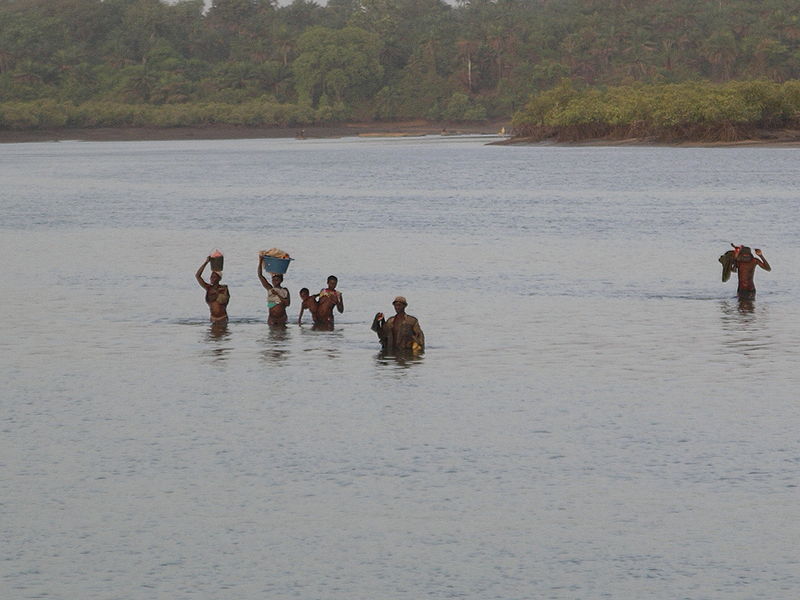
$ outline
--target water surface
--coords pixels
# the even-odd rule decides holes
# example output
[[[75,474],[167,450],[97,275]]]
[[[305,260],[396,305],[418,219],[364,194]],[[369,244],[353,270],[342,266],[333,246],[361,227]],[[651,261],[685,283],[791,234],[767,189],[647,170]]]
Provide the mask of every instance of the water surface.
[[[0,540],[6,550],[0,571],[2,598],[473,599],[587,598],[792,598],[799,587],[797,482],[800,465],[797,400],[800,329],[796,192],[800,185],[794,149],[487,147],[485,138],[417,138],[0,144],[0,250],[13,303],[1,344]],[[267,329],[265,295],[255,276],[257,252],[275,245],[295,257],[286,279],[297,317],[299,287],[322,288],[329,273],[338,275],[346,309],[333,332],[315,332],[307,325]],[[426,332],[428,350],[415,360],[381,356],[368,323],[401,293]],[[774,270],[756,273],[757,302],[740,306],[716,259],[733,241],[763,248]],[[212,330],[194,271],[214,247],[225,252],[231,322],[225,331]]]

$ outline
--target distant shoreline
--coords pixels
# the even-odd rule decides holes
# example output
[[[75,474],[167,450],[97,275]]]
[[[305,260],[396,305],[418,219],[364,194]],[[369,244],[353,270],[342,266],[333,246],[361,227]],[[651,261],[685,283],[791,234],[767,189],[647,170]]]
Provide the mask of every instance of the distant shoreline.
[[[461,123],[433,122],[419,120],[400,122],[372,122],[286,127],[261,126],[255,127],[223,125],[213,125],[197,127],[163,127],[77,128],[44,129],[40,130],[0,130],[0,143],[48,142],[73,140],[86,141],[171,141],[195,139],[202,140],[280,138],[321,139],[348,137],[392,137],[434,135],[463,135],[467,134],[480,135],[498,134],[504,127],[506,132],[511,130],[510,120]]]
[[[244,139],[288,139],[297,138],[308,139],[331,139],[349,137],[397,137],[435,135],[495,135],[513,130],[509,119],[482,122],[454,123],[425,121],[383,122],[362,122],[298,127],[212,125],[195,127],[66,128],[33,130],[0,130],[0,143],[17,143],[71,141],[158,141]],[[688,140],[661,140],[654,138],[629,138],[623,139],[601,138],[570,141],[562,141],[514,136],[490,142],[494,145],[528,145],[570,147],[597,146],[732,147],[800,147],[800,130],[758,130],[756,137],[726,142],[707,142]]]
[[[800,130],[761,130],[753,137],[730,141],[719,141],[707,142],[689,139],[681,140],[664,140],[652,137],[618,139],[614,138],[588,138],[583,140],[569,141],[559,141],[551,139],[543,139],[518,136],[495,142],[496,145],[529,145],[570,147],[593,146],[606,146],[610,147],[621,146],[679,147],[696,148],[753,147],[800,147]]]

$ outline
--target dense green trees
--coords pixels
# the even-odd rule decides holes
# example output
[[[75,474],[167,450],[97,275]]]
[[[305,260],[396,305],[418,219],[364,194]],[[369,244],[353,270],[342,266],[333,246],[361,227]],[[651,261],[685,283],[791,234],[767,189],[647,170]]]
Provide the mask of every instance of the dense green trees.
[[[722,84],[696,82],[675,84],[619,86],[600,90],[591,88],[578,91],[568,82],[534,97],[514,118],[514,126],[520,135],[539,140],[551,138],[561,141],[573,141],[590,138],[609,138],[650,137],[664,141],[687,139],[707,141],[733,141],[745,137],[751,137],[755,130],[800,126],[800,80],[781,84],[767,81],[733,82]]]
[[[356,27],[348,27],[338,30],[317,26],[309,29],[302,34],[297,43],[298,56],[292,64],[295,84],[300,102],[315,105],[351,106],[359,101],[371,98],[380,85],[383,75],[383,68],[380,62],[382,44],[378,36]]]
[[[230,106],[230,121],[261,122],[270,115],[285,122],[347,119],[443,118],[457,120],[511,115],[538,93],[533,105],[552,94],[564,94],[560,81],[569,80],[574,90],[595,89],[581,94],[583,109],[597,117],[596,101],[617,89],[631,90],[693,81],[726,82],[755,79],[782,83],[800,78],[800,14],[795,0],[644,0],[462,0],[454,6],[441,0],[329,0],[325,6],[306,0],[280,5],[274,0],[214,0],[206,12],[201,0],[0,0],[0,99],[3,127],[30,127],[63,119],[68,126],[84,121],[85,105],[101,111],[98,122],[152,118],[161,123],[204,122],[227,118],[206,107]],[[131,105],[123,117],[117,115],[122,105]]]

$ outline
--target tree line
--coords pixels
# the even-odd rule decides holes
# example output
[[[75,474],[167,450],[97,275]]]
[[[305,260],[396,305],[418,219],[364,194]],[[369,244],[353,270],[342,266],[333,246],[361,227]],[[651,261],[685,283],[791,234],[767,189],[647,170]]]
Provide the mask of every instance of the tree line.
[[[206,12],[202,0],[167,3],[160,0],[0,0],[0,128],[82,126],[236,124],[297,124],[351,120],[428,118],[466,121],[509,116],[521,109],[530,97],[561,88],[566,80],[576,89],[656,87],[692,81],[725,82],[756,79],[781,83],[800,77],[800,17],[796,0],[464,0],[454,6],[439,0],[330,0],[323,6],[310,0],[295,0],[285,7],[272,0],[215,0]]]

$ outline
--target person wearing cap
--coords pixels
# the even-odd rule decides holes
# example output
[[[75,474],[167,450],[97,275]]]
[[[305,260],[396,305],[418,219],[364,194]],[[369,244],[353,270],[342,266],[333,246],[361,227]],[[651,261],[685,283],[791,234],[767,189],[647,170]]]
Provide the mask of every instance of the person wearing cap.
[[[222,275],[221,271],[212,271],[208,283],[203,279],[202,274],[206,266],[210,263],[211,257],[208,257],[196,272],[196,279],[201,287],[203,287],[206,291],[205,299],[210,309],[210,319],[213,324],[223,325],[228,322],[227,307],[230,298],[230,294],[227,285],[221,285],[220,282]]]
[[[757,266],[767,271],[771,271],[771,267],[760,249],[755,249],[755,253],[759,258],[753,256],[750,248],[746,246],[734,246],[735,269],[738,275],[738,284],[737,295],[740,300],[750,301],[755,299],[756,293],[756,289],[754,285],[754,273]]]
[[[423,350],[425,345],[424,334],[420,327],[418,319],[405,313],[408,302],[404,296],[397,296],[392,303],[397,314],[385,320],[383,313],[376,313],[371,329],[378,335],[383,351],[390,352],[418,352]]]

